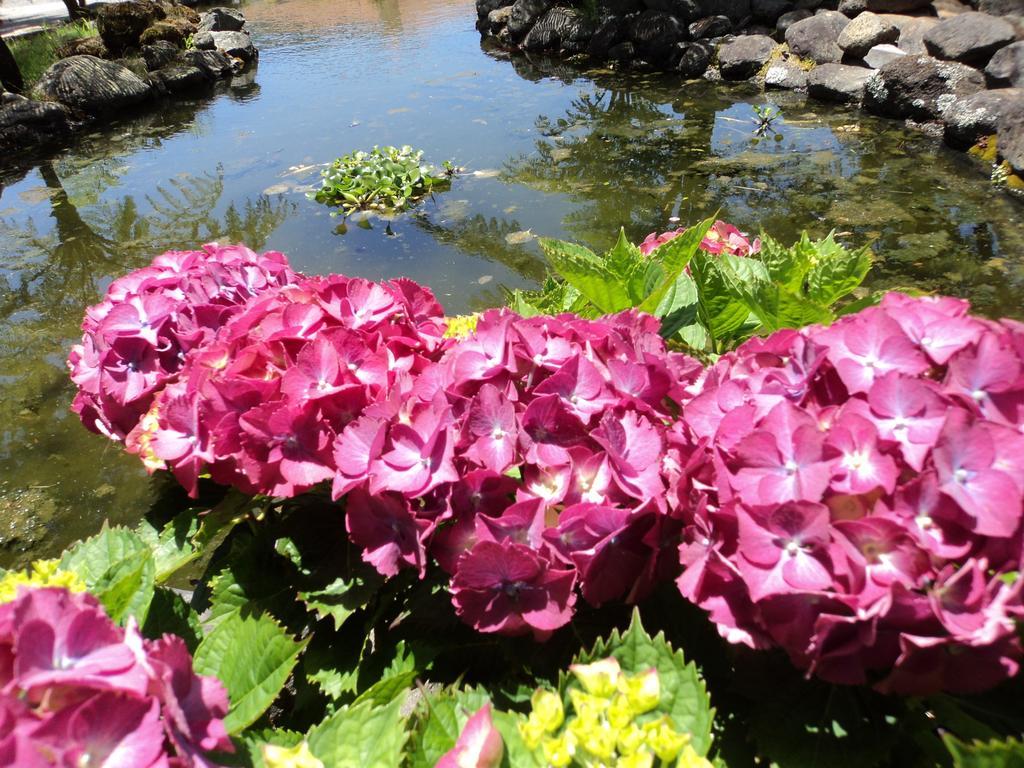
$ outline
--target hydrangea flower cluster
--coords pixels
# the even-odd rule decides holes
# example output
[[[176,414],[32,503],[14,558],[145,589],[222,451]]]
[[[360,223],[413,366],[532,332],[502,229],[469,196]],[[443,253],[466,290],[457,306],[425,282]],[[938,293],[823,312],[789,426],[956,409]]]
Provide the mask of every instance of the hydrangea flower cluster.
[[[0,603],[6,603],[15,600],[20,589],[35,587],[60,587],[72,592],[82,592],[86,591],[86,585],[76,572],[60,569],[58,560],[54,559],[35,560],[25,571],[7,571],[0,580]]]
[[[674,549],[682,523],[668,516],[660,460],[672,414],[665,403],[682,398],[684,386],[699,374],[700,364],[685,356],[666,351],[655,319],[632,311],[591,321],[572,316],[524,318],[505,310],[492,310],[479,317],[475,333],[455,344],[435,368],[407,382],[396,397],[375,404],[342,431],[334,450],[338,471],[334,478],[334,496],[347,495],[349,537],[364,550],[364,558],[389,577],[405,566],[423,571],[429,554],[452,575],[451,589],[457,613],[479,631],[544,636],[571,620],[577,583],[585,599],[594,606],[619,597],[636,600],[661,579],[674,577]]]
[[[1014,622],[1024,613],[1020,577],[1024,482],[1024,325],[1010,321],[992,322],[968,316],[968,303],[950,298],[915,298],[889,293],[880,305],[845,317],[829,327],[781,331],[765,339],[752,340],[708,370],[670,433],[673,501],[690,519],[680,551],[684,572],[677,582],[682,594],[707,610],[726,639],[756,647],[780,645],[799,667],[828,681],[857,684],[875,680],[881,690],[905,693],[982,690],[1017,672],[1021,649]]]
[[[52,766],[114,765],[141,768],[180,766],[190,768],[213,768],[208,752],[233,750],[222,721],[229,707],[226,692],[216,678],[196,676],[185,642],[171,634],[155,641],[142,639],[134,622],[123,629],[116,627],[93,596],[60,588],[21,588],[15,601],[0,606],[0,765],[15,768],[42,768]]]
[[[730,255],[745,257],[760,252],[761,242],[759,238],[750,241],[747,235],[741,232],[733,225],[723,221],[717,220],[702,240],[700,247],[705,252],[716,255],[724,252]],[[651,232],[638,247],[643,255],[649,255],[660,246],[686,232],[686,227],[660,233]]]
[[[335,476],[339,460],[336,437],[370,405],[380,408],[399,401],[410,382],[440,356],[447,344],[443,312],[430,291],[405,278],[383,284],[337,275],[302,279],[285,286],[264,291],[226,322],[216,336],[189,355],[177,381],[163,389],[130,447],[154,465],[162,461],[193,495],[199,474],[206,471],[218,482],[249,492],[291,497]]]
[[[122,442],[149,409],[155,394],[176,378],[190,350],[205,343],[250,298],[271,287],[288,284],[297,279],[282,253],[270,252],[259,255],[245,247],[208,244],[200,251],[169,251],[154,259],[153,263],[112,282],[103,301],[87,309],[82,328],[84,332],[81,343],[72,348],[68,362],[72,379],[79,390],[72,407],[87,428]]]
[[[569,667],[578,685],[568,690],[572,711],[567,718],[561,697],[551,690],[540,688],[532,696],[530,714],[518,727],[527,747],[541,753],[545,764],[553,768],[615,766],[619,768],[652,768],[655,764],[680,768],[710,768],[710,762],[697,754],[690,743],[690,734],[677,730],[668,714],[655,717],[649,714],[658,707],[661,697],[661,687],[657,669],[652,668],[635,675],[625,675],[615,657],[587,664],[575,664]]]

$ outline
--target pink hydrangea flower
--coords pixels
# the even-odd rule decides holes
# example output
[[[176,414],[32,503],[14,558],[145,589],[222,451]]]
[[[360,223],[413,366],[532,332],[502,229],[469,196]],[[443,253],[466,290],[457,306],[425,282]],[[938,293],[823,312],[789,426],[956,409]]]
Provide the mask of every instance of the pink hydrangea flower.
[[[744,257],[759,253],[761,246],[759,237],[750,242],[747,235],[741,232],[731,224],[719,220],[714,223],[701,243],[701,249],[708,253],[717,255],[723,253]],[[649,234],[639,246],[642,254],[648,255],[659,247],[686,232],[686,227],[658,234],[654,233]]]

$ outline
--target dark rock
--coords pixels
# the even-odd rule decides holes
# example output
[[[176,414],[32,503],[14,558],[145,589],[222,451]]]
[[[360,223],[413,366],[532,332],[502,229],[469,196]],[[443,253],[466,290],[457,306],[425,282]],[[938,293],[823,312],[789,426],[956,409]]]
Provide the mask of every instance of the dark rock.
[[[566,43],[582,43],[590,39],[595,29],[594,23],[585,17],[583,13],[577,9],[562,7],[554,7],[547,12],[533,27],[523,40],[522,47],[527,50],[535,50],[556,49]]]
[[[1002,16],[1024,16],[1024,0],[979,0],[978,5],[978,10],[991,15]]]
[[[75,56],[57,61],[43,74],[36,86],[36,92],[42,99],[60,102],[71,108],[90,114],[112,111],[133,105],[147,98],[150,94],[150,89],[138,76],[119,64],[89,56]]]
[[[598,6],[603,12],[614,16],[625,16],[634,13],[640,13],[648,7],[643,0],[598,0]]]
[[[197,30],[210,32],[221,31],[240,31],[247,21],[242,13],[234,9],[222,7],[216,7],[209,10],[200,17]]]
[[[775,41],[771,38],[766,36],[742,36],[720,47],[718,51],[718,62],[722,77],[729,80],[742,80],[752,78],[766,64],[771,57],[776,45]]]
[[[1015,172],[1024,174],[1024,103],[1017,101],[1012,104],[1005,106],[999,118],[997,129],[997,145],[1000,156],[1009,163]]]
[[[491,12],[505,5],[509,4],[509,0],[476,0],[476,7],[479,20],[485,20]]]
[[[186,39],[196,34],[196,25],[183,18],[167,19],[155,22],[142,33],[139,39],[141,45],[151,44],[161,40],[167,41],[179,47],[183,47]]]
[[[195,10],[183,4],[164,0],[161,5],[168,19],[182,19],[198,26],[201,20],[200,14]]]
[[[59,103],[34,101],[26,98],[5,93],[0,108],[0,152],[7,153],[23,150],[27,146],[49,143],[70,133],[72,128],[72,119],[69,110]]]
[[[658,63],[664,63],[670,59],[676,43],[687,40],[689,36],[687,29],[679,18],[660,11],[649,10],[630,20],[627,26],[627,34],[635,46],[638,54],[647,61]]]
[[[751,5],[751,13],[754,19],[758,21],[774,25],[780,16],[792,10],[794,6],[792,0],[752,0]]]
[[[620,63],[632,63],[636,58],[636,49],[633,43],[629,41],[624,41],[613,46],[608,50],[607,59]]]
[[[143,46],[142,51],[142,56],[146,64],[147,69],[151,71],[158,69],[166,65],[176,58],[178,54],[178,49],[171,43],[167,41],[158,41],[152,44]]]
[[[955,101],[943,114],[944,130],[944,138],[949,145],[959,149],[966,149],[973,145],[983,136],[990,136],[997,133],[999,119],[1004,111],[1024,101],[1024,90],[1009,88],[992,91],[984,91],[969,95]]]
[[[794,60],[780,60],[767,67],[764,84],[766,89],[801,90],[807,88],[808,72]]]
[[[722,15],[726,16],[735,23],[740,23],[751,15],[751,0],[699,0],[699,13],[695,18],[701,17]]]
[[[806,9],[798,9],[783,14],[778,20],[776,27],[776,35],[780,40],[784,40],[786,32],[793,24],[813,16],[812,12]]]
[[[224,54],[219,51],[190,50],[182,53],[182,60],[206,72],[208,76],[214,79],[220,79],[231,75],[233,70],[231,60]]]
[[[64,58],[75,55],[88,55],[100,58],[109,58],[110,52],[99,36],[95,35],[70,41],[64,44],[60,49],[58,53],[58,58]]]
[[[771,37],[774,33],[774,29],[762,25],[750,24],[743,27],[737,36],[742,35],[762,35]]]
[[[192,48],[199,50],[216,50],[216,45],[212,33],[208,32],[197,32],[192,39]]]
[[[721,36],[726,35],[732,32],[732,23],[727,16],[714,16],[701,19],[689,25],[689,33],[692,40],[708,39]]]
[[[864,97],[864,107],[873,113],[896,118],[913,120],[921,123],[938,120],[955,99],[984,90],[984,78],[980,72],[960,63],[939,61],[926,55],[907,55],[886,64],[876,71],[866,85]]]
[[[867,10],[867,0],[840,0],[837,10],[852,19]]]
[[[181,62],[174,62],[152,74],[159,76],[168,92],[173,93],[191,90],[209,83],[211,78],[206,71],[190,64]]]
[[[866,0],[866,9],[878,13],[900,13],[917,10],[929,7],[931,4],[931,0]]]
[[[924,35],[940,21],[936,17],[922,16],[911,16],[903,14],[885,14],[884,17],[900,29],[900,36],[897,42],[899,48],[910,54],[928,54],[923,41]]]
[[[123,2],[105,3],[96,6],[96,22],[100,36],[111,54],[117,55],[129,48],[137,48],[142,34],[152,23],[165,17],[165,12],[155,3],[148,0],[124,0]]]
[[[859,102],[863,96],[865,85],[873,74],[872,70],[865,68],[833,63],[828,63],[817,66],[810,70],[807,76],[807,86],[809,95],[813,98],[823,101],[843,103]]]
[[[516,0],[513,5],[507,27],[506,27],[514,39],[520,39],[525,36],[532,27],[549,9],[553,5],[552,0]]]
[[[216,49],[230,56],[247,63],[257,58],[258,54],[252,43],[251,38],[246,31],[239,32],[211,32]]]
[[[619,16],[610,16],[600,21],[588,45],[588,52],[590,56],[598,60],[604,60],[608,58],[609,49],[625,39],[625,24]]]
[[[785,34],[785,39],[791,52],[800,57],[809,59],[819,64],[840,62],[843,52],[837,42],[840,34],[851,21],[845,16],[835,11],[828,11],[797,22],[788,28]]]
[[[875,45],[894,44],[899,38],[899,28],[881,16],[871,12],[864,12],[851,21],[840,33],[837,43],[846,55],[859,59],[863,58]]]
[[[677,43],[678,56],[674,68],[682,77],[691,79],[701,77],[708,69],[714,52],[713,48],[707,41],[698,41],[694,42]]]
[[[676,17],[685,23],[687,23],[698,18],[702,15],[698,3],[694,0],[646,0],[646,8],[650,10],[660,11]]]
[[[1024,88],[1024,41],[1013,43],[996,52],[986,67],[984,71],[989,87],[994,88],[1012,87],[1017,88]]]
[[[487,21],[488,31],[492,34],[497,34],[502,29],[506,27],[511,16],[512,5],[502,7],[490,12],[487,17]]]
[[[908,55],[906,52],[891,44],[875,45],[863,58],[865,63],[872,69],[879,69],[890,61]]]
[[[975,66],[984,66],[996,51],[1013,42],[1016,37],[1013,26],[1003,19],[976,12],[968,12],[942,20],[931,28],[923,37],[925,47],[932,56],[942,59],[956,61]]]

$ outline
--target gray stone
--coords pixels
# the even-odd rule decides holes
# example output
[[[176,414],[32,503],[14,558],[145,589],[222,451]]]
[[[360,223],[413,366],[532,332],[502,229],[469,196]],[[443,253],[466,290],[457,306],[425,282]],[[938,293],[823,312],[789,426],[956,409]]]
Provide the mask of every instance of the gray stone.
[[[98,35],[96,35],[69,41],[60,47],[58,54],[58,58],[64,58],[75,55],[90,55],[99,58],[110,58],[110,53],[103,41]]]
[[[735,23],[739,23],[751,15],[751,0],[698,0],[700,10],[699,17],[722,15],[726,16]]]
[[[795,61],[787,60],[781,60],[770,65],[766,71],[764,84],[766,89],[801,90],[806,89],[808,81],[808,72]]]
[[[1024,90],[1008,88],[992,91],[984,91],[969,95],[955,101],[943,114],[944,130],[944,138],[949,145],[959,149],[966,149],[973,145],[983,136],[989,136],[997,133],[999,119],[1004,111],[1024,101]]]
[[[707,41],[698,41],[696,42],[686,42],[677,44],[678,58],[674,68],[685,78],[697,78],[702,76],[707,70],[710,64],[713,53],[713,48]]]
[[[956,99],[984,90],[984,78],[979,71],[959,63],[939,61],[926,55],[907,55],[886,64],[876,71],[866,85],[864,97],[864,108],[876,114],[923,123],[940,119],[943,113]]]
[[[1024,0],[979,0],[978,5],[978,10],[991,15],[1002,16],[1024,16]]]
[[[861,59],[876,45],[896,43],[900,33],[898,28],[883,17],[871,12],[864,12],[856,17],[843,29],[838,38],[837,43],[845,54],[854,58]]]
[[[192,47],[198,50],[216,50],[216,45],[212,33],[208,32],[198,32],[193,36],[192,43]]]
[[[823,101],[842,103],[859,102],[863,96],[865,85],[873,74],[873,70],[861,67],[830,63],[826,63],[813,68],[807,75],[807,86],[809,95],[813,98]]]
[[[786,30],[785,39],[791,52],[802,58],[807,58],[818,64],[840,62],[844,53],[837,42],[840,35],[850,21],[845,15],[834,11],[827,11],[795,23]]]
[[[679,19],[684,23],[688,23],[698,18],[702,15],[701,10],[696,0],[647,0],[646,5],[647,9],[655,11],[659,11],[674,16]]]
[[[997,132],[997,145],[1000,156],[1009,163],[1017,174],[1024,173],[1024,103],[1017,101],[1011,105],[1007,105],[1003,110],[998,121]]]
[[[242,13],[234,9],[222,7],[215,7],[202,14],[198,26],[198,31],[214,32],[239,31],[246,25],[246,19]]]
[[[232,60],[220,51],[212,50],[190,50],[182,53],[182,60],[206,72],[209,77],[213,79],[225,78],[231,75],[233,71]]]
[[[688,39],[688,29],[678,17],[660,11],[648,10],[630,20],[627,26],[627,35],[634,44],[638,55],[646,61],[661,64],[668,62],[677,43]]]
[[[138,76],[119,64],[89,56],[75,56],[55,62],[41,77],[36,86],[36,92],[42,99],[60,102],[73,109],[92,114],[118,110],[140,102],[150,96],[150,89]]]
[[[147,69],[151,71],[161,68],[177,57],[179,51],[173,44],[167,41],[158,41],[152,44],[143,46],[142,51],[142,56],[146,64]]]
[[[495,34],[507,25],[511,16],[512,6],[508,5],[494,10],[489,13],[487,17],[487,22],[488,30],[491,34]]]
[[[718,62],[722,77],[729,80],[742,80],[751,78],[766,64],[771,57],[776,45],[775,41],[769,37],[761,35],[740,36],[731,42],[721,46],[718,51]]]
[[[776,35],[780,40],[784,40],[787,31],[793,24],[813,16],[812,12],[806,9],[797,9],[783,14],[777,21],[776,30]]]
[[[996,51],[1013,42],[1016,37],[1013,26],[1003,19],[976,12],[968,12],[939,21],[923,36],[925,47],[932,56],[942,59],[956,61],[975,66],[984,66]]]
[[[792,0],[752,0],[751,5],[751,13],[754,19],[758,21],[770,24],[775,24],[779,17],[793,9],[794,5]]]
[[[4,93],[0,106],[0,152],[7,153],[24,150],[28,146],[47,143],[71,133],[72,119],[68,109],[59,103],[34,101],[14,94]]]
[[[866,0],[865,9],[878,13],[900,13],[927,8],[931,5],[931,0]]]
[[[476,0],[476,8],[480,21],[485,20],[491,12],[505,5],[510,4],[508,0]]]
[[[709,39],[726,35],[732,32],[733,26],[728,17],[724,16],[713,16],[701,19],[689,25],[689,31],[690,37],[694,40]]]
[[[232,32],[211,32],[216,50],[247,63],[257,58],[258,54],[252,43],[250,35],[244,31],[234,31]]]
[[[128,48],[138,48],[141,35],[152,23],[165,17],[165,12],[155,3],[148,0],[125,0],[121,2],[98,4],[96,8],[96,22],[99,34],[108,50],[115,55],[119,55]]]
[[[886,44],[874,46],[863,58],[864,62],[872,69],[878,69],[888,62],[909,54],[894,45]]]
[[[183,62],[174,62],[153,73],[159,77],[168,92],[173,93],[188,91],[207,84],[211,81],[211,77],[202,68]]]
[[[532,27],[549,9],[553,5],[552,0],[516,0],[512,7],[507,28],[513,38],[520,39],[526,35]]]
[[[617,62],[621,64],[628,64],[635,60],[637,54],[636,49],[633,43],[629,41],[624,41],[613,46],[608,50],[607,57],[609,60]]]
[[[573,8],[553,7],[529,30],[521,46],[526,50],[538,50],[557,49],[564,43],[588,41],[594,31],[594,24],[584,16],[582,12]]]
[[[1007,87],[1024,88],[1024,41],[1020,41],[1011,44],[996,52],[986,67],[984,71],[988,85],[992,88],[1002,88]]]
[[[837,10],[852,19],[867,10],[867,0],[840,0]]]
[[[598,60],[604,60],[608,58],[608,53],[611,48],[625,40],[625,26],[621,18],[617,16],[609,16],[599,23],[588,45],[588,52],[590,56]]]

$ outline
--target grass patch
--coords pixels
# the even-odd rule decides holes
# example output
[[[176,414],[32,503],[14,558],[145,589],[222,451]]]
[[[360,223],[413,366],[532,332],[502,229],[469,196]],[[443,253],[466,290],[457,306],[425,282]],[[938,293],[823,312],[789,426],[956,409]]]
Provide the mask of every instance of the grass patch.
[[[71,41],[97,34],[96,24],[89,20],[82,20],[49,28],[39,33],[7,39],[9,48],[18,64],[27,89],[31,88],[51,64],[59,59],[58,52],[63,45]]]

